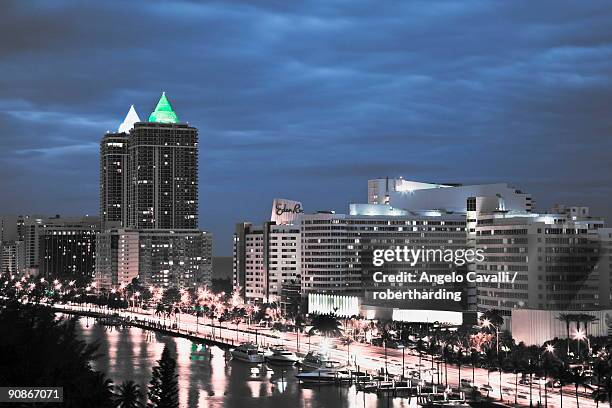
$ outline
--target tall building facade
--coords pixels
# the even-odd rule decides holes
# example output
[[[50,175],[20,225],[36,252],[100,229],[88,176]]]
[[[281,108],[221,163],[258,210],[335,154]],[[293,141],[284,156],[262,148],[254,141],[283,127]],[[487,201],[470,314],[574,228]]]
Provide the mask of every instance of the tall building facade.
[[[249,224],[238,224],[235,239],[234,253],[242,252],[239,257],[242,261],[242,266],[235,255],[234,262],[234,286],[239,289],[246,300],[257,303],[268,302],[281,302],[281,298],[283,286],[292,283],[298,283],[300,279],[300,227],[293,225],[277,225],[273,222],[267,222],[262,226],[253,226]],[[243,243],[236,246],[242,239]]]
[[[189,288],[194,288],[206,286],[210,286],[212,281],[212,236],[209,232],[195,230],[185,231],[148,230],[139,232],[139,238],[140,248],[138,256],[139,260],[139,277],[144,284],[165,287],[171,286]]]
[[[612,228],[607,227],[605,228],[598,228],[597,232],[599,240],[599,260],[596,268],[600,278],[600,288],[599,299],[602,306],[607,309],[612,309]]]
[[[341,316],[364,314],[365,318],[475,324],[477,313],[497,308],[504,317],[504,329],[510,330],[515,339],[530,344],[540,344],[555,337],[565,336],[565,326],[558,317],[565,313],[591,314],[597,319],[590,330],[591,335],[612,335],[612,230],[606,227],[603,219],[591,216],[587,207],[557,206],[546,213],[536,213],[531,196],[504,183],[478,185],[434,184],[387,178],[370,180],[368,184],[368,204],[351,204],[349,214],[337,214],[332,211],[304,214],[300,207],[287,203],[274,203],[272,217],[291,216],[292,212],[301,213],[292,222],[299,225],[299,267],[300,285],[281,284],[281,296],[307,299],[309,313],[334,313]],[[234,237],[234,285],[245,297],[254,301],[264,301],[271,291],[269,267],[270,251],[270,227],[238,223]],[[409,298],[391,301],[374,296],[382,290],[399,293],[406,282],[378,281],[373,277],[377,272],[398,277],[404,272],[436,274],[443,276],[465,276],[463,285],[441,284],[444,289],[465,294],[466,303],[437,303],[432,307]],[[373,251],[395,248],[399,246],[431,252],[448,250],[480,253],[481,258],[461,265],[429,260],[413,263],[397,262],[376,267],[373,261]]]
[[[212,257],[212,235],[198,229],[198,130],[180,122],[164,92],[146,122],[140,121],[133,106],[116,134],[108,134],[102,139],[101,148],[100,206],[103,219],[103,230],[97,240],[98,254],[95,275],[100,287],[107,288],[128,283],[137,276],[142,281],[152,285],[190,287],[211,285]]]
[[[14,241],[19,239],[17,227],[18,216],[14,215],[7,215],[3,216],[0,216],[0,242]]]
[[[246,301],[255,303],[270,302],[276,302],[285,310],[296,307],[299,301],[296,302],[296,293],[299,294],[301,275],[301,234],[299,224],[299,220],[303,212],[301,203],[296,201],[284,199],[274,199],[270,220],[262,225],[255,226],[247,222],[236,224],[234,236],[233,257],[233,287]]]
[[[273,302],[281,303],[283,286],[300,283],[300,228],[296,225],[284,224],[278,225],[273,222],[267,222],[260,226],[254,226],[249,223],[237,224],[234,239],[234,286],[247,301],[256,303]]]
[[[81,217],[79,218],[57,218],[48,220],[44,223],[39,238],[39,264],[40,274],[44,277],[50,279],[58,278],[63,279],[73,279],[79,282],[89,282],[94,276],[96,257],[96,236],[99,231],[99,217]]]
[[[13,275],[21,275],[25,273],[25,260],[24,245],[23,241],[4,241],[0,243],[0,273],[7,273]]]
[[[99,288],[108,290],[114,287],[123,286],[130,284],[134,278],[139,277],[139,254],[140,248],[139,233],[136,231],[121,229],[115,229],[102,231],[98,234],[96,242],[96,250],[97,254],[95,267],[96,273],[95,279]]]
[[[103,229],[110,227],[122,227],[124,222],[127,218],[128,203],[127,198],[127,179],[124,175],[128,168],[127,135],[120,133],[115,134],[108,134],[104,136],[100,145],[100,209],[101,225]]]
[[[526,309],[572,311],[598,310],[609,306],[610,281],[608,276],[603,280],[597,265],[600,261],[600,240],[598,229],[605,225],[602,219],[589,217],[588,209],[582,208],[578,216],[575,207],[553,209],[550,213],[536,214],[502,212],[479,214],[476,230],[476,245],[484,251],[486,259],[477,267],[481,277],[505,271],[517,276],[513,284],[490,283],[482,282],[478,283],[478,307],[481,312],[490,309],[500,310],[508,322],[514,309]],[[601,297],[600,290],[603,285],[608,293]]]
[[[164,93],[155,110],[149,118],[149,122],[136,123],[131,131],[128,150],[129,154],[129,227],[137,229],[198,229],[198,130],[185,124],[178,123],[178,119]]]
[[[450,275],[454,273],[465,274],[465,268],[440,260],[427,260],[414,263],[398,262],[379,267],[373,265],[373,254],[375,250],[402,247],[425,250],[456,249],[462,250],[466,249],[466,223],[465,216],[437,211],[415,212],[393,209],[385,205],[358,205],[351,205],[350,214],[321,213],[304,215],[301,219],[302,251],[301,266],[302,294],[309,297],[309,312],[332,312],[345,316],[363,313],[368,317],[412,321],[431,319],[456,323],[464,321],[462,315],[467,309],[467,295],[466,286],[462,284],[454,290],[462,293],[462,301],[438,302],[423,302],[416,300],[391,301],[379,299],[373,294],[387,289],[395,291],[407,286],[388,282],[380,283],[373,280],[373,274],[380,271],[391,275],[402,272]],[[421,290],[429,288],[431,284],[410,283],[408,287]]]
[[[113,228],[126,227],[129,207],[128,196],[129,178],[127,173],[129,169],[129,157],[128,150],[129,134],[136,123],[141,121],[132,104],[126,117],[116,133],[107,133],[102,139],[100,146],[100,213],[102,230]]]
[[[52,218],[39,215],[19,215],[17,222],[17,232],[20,240],[24,242],[24,246],[25,268],[31,270],[34,274],[38,270],[40,258],[39,253],[41,231],[44,229],[45,225],[60,222],[58,217]]]

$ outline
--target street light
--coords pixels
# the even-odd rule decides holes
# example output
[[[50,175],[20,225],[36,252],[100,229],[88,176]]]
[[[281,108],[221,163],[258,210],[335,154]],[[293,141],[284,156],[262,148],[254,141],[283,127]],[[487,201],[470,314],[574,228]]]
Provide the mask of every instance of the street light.
[[[578,358],[580,355],[580,342],[584,340],[585,340],[586,337],[585,332],[582,331],[582,329],[577,329],[574,334],[573,336],[576,341],[577,339],[577,350]]]
[[[405,377],[405,346],[402,344],[398,345],[398,346],[402,351],[402,381]]]
[[[553,345],[552,344],[548,344],[547,346],[546,344],[546,351],[552,354],[554,354],[555,349]]]

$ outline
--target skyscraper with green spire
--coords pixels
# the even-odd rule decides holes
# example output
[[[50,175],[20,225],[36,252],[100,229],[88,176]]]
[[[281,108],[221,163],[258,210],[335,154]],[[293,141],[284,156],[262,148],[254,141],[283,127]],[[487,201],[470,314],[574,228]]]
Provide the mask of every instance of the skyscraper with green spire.
[[[198,225],[198,134],[197,129],[181,123],[164,91],[161,96],[154,110],[150,115],[148,122],[135,123],[130,135],[129,152],[130,159],[129,174],[129,227],[141,229],[195,229]]]
[[[108,220],[97,240],[96,279],[100,286],[108,289],[123,284],[129,284],[136,275],[142,284],[166,287],[170,286],[195,288],[211,284],[212,256],[212,236],[198,229],[198,130],[181,122],[164,92],[158,102],[146,122],[141,121],[132,107],[116,135],[104,137],[101,161],[101,209],[107,209]],[[120,191],[127,194],[125,207],[120,196]],[[119,153],[126,154],[119,164],[117,158]]]
[[[150,115],[148,121],[158,123],[172,123],[174,124],[179,123],[179,120],[164,92],[163,92],[158,102],[154,111]]]

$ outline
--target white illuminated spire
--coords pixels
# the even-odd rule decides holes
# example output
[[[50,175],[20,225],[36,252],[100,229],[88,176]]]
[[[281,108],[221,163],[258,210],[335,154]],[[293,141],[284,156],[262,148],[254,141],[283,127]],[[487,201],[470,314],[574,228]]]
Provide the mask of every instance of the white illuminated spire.
[[[118,131],[120,133],[129,133],[129,132],[133,127],[135,122],[140,122],[140,118],[135,110],[134,105],[131,105],[130,109],[125,118],[122,124],[119,126]]]

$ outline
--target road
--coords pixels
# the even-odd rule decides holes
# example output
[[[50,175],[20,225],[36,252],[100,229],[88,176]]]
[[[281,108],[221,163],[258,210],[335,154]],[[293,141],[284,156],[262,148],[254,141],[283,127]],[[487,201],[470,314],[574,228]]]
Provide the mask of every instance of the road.
[[[419,365],[419,357],[409,349],[402,350],[388,349],[386,360],[384,348],[361,343],[353,343],[349,346],[332,344],[329,340],[317,335],[307,336],[303,334],[299,335],[299,348],[297,334],[293,332],[289,333],[278,332],[243,323],[237,325],[227,322],[221,325],[212,326],[210,319],[198,318],[192,315],[180,313],[169,318],[164,318],[154,315],[153,311],[136,309],[118,312],[120,316],[168,325],[175,323],[182,333],[191,333],[200,337],[216,339],[229,344],[237,344],[248,341],[257,342],[263,346],[282,345],[295,352],[306,353],[310,350],[319,351],[323,348],[337,361],[346,362],[350,361],[362,370],[379,371],[387,366],[388,373],[402,375],[402,358],[405,362],[404,370],[407,375],[410,371],[421,371],[423,380],[438,382],[455,387],[459,384],[459,366],[447,364],[446,370],[443,363],[434,361],[433,366],[437,373],[432,373],[432,357],[424,354]],[[556,408],[587,408],[596,407],[595,402],[583,390],[579,390],[578,405],[576,401],[574,386],[564,386],[562,405],[559,389],[547,387],[546,398],[543,385],[534,384],[531,393],[534,406],[540,401],[543,407]],[[472,372],[472,366],[461,366],[461,378],[471,380],[473,375],[475,386],[480,387],[490,384],[490,397],[500,400],[500,375],[498,371],[491,372],[482,368],[477,368]],[[510,373],[501,373],[501,384],[503,401],[514,405],[515,395],[515,375]],[[529,406],[530,396],[530,386],[519,384],[517,388],[518,404],[522,406]],[[107,310],[93,306],[71,305],[58,304],[56,307],[75,311],[108,312]]]

